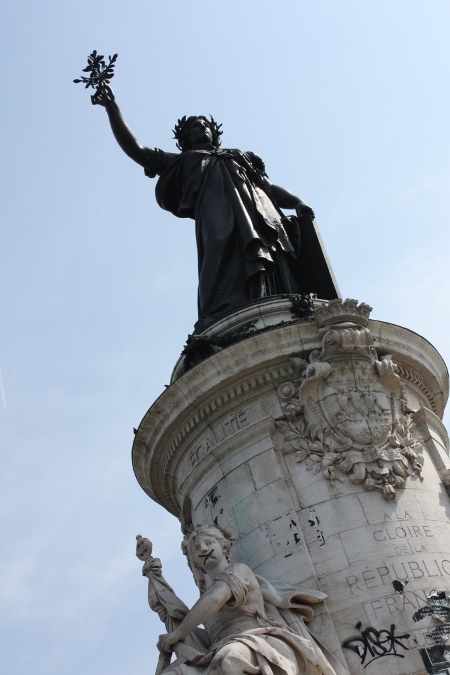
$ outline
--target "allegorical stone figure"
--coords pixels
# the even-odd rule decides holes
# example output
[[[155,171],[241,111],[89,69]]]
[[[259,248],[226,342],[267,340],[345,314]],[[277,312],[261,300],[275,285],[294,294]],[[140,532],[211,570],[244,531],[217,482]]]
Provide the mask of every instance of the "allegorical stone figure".
[[[298,224],[286,218],[280,209],[295,209],[298,217],[314,216],[312,209],[299,197],[269,181],[263,161],[253,153],[240,150],[220,148],[221,125],[203,116],[182,117],[173,130],[181,153],[174,153],[141,146],[127,125],[120,111],[111,88],[105,85],[97,91],[92,101],[106,109],[115,138],[122,149],[128,156],[143,167],[148,177],[160,176],[155,189],[158,205],[181,218],[195,219],[199,276],[197,333],[201,332],[213,321],[228,311],[247,301],[281,293],[294,293],[313,290],[297,287],[296,271],[300,234]]]
[[[247,565],[237,562],[230,564],[228,557],[231,541],[222,530],[214,526],[204,525],[194,529],[184,540],[184,548],[197,579],[201,592],[200,598],[182,620],[178,619],[169,633],[160,636],[158,646],[163,654],[175,651],[178,657],[171,665],[166,657],[163,672],[168,675],[285,675],[341,675],[347,672],[337,659],[309,632],[304,623],[313,619],[314,613],[311,604],[321,602],[326,596],[320,592],[294,588],[284,583],[280,591],[266,580],[254,574]],[[182,604],[159,572],[156,582],[159,589],[164,585],[164,593],[158,595],[158,602],[151,601],[150,606],[161,615],[159,606],[163,602],[173,614],[172,607]],[[146,562],[143,572],[149,579],[150,596],[155,597],[154,581],[147,573],[150,563]],[[205,625],[206,637],[198,636],[199,624]],[[140,537],[137,554],[142,560],[142,541]],[[167,627],[167,613],[163,613],[164,619]]]

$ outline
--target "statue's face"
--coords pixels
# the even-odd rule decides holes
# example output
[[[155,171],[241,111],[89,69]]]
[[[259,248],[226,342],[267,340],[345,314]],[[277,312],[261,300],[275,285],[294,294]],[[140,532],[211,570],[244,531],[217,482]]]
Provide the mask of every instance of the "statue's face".
[[[151,556],[152,550],[152,543],[146,538],[140,537],[137,541],[136,552],[136,556],[141,560],[145,560]]]
[[[201,146],[208,144],[212,142],[212,133],[208,123],[204,120],[200,118],[196,118],[191,124],[189,128],[189,136],[192,147]]]
[[[224,558],[224,552],[221,543],[214,537],[207,533],[202,533],[197,535],[191,545],[191,554],[193,557],[196,564],[207,572],[212,567],[213,567]]]

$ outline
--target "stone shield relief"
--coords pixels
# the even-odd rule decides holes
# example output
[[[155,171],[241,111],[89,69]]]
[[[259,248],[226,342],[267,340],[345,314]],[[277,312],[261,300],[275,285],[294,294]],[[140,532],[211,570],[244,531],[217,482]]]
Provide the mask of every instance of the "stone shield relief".
[[[323,336],[321,350],[312,350],[307,361],[300,358],[290,359],[298,375],[296,380],[284,383],[277,389],[285,415],[275,422],[283,437],[283,453],[295,453],[296,461],[305,463],[306,469],[316,474],[320,472],[333,485],[335,481],[350,481],[355,484],[362,484],[366,490],[381,492],[386,500],[395,499],[397,489],[405,487],[408,478],[422,480],[423,452],[422,440],[414,424],[402,393],[403,385],[390,355],[378,356],[373,344],[374,340],[367,325],[371,308],[354,300],[336,300],[316,310],[314,317]]]

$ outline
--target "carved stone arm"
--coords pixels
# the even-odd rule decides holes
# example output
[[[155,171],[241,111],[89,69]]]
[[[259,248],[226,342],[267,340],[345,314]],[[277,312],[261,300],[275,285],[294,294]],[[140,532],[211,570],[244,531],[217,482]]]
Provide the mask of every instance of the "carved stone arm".
[[[232,592],[229,586],[223,581],[216,581],[211,588],[206,591],[195,604],[178,627],[170,633],[165,635],[161,635],[158,645],[160,649],[167,652],[178,642],[185,639],[190,632],[213,616],[219,609],[221,609],[232,596]]]

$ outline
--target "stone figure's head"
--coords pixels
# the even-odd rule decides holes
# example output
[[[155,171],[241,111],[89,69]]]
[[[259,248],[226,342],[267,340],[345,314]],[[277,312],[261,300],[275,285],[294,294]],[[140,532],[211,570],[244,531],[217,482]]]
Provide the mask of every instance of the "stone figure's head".
[[[136,555],[140,560],[145,561],[151,558],[152,554],[152,543],[148,538],[142,537],[140,534],[136,536],[137,543],[136,546]]]
[[[220,147],[220,137],[223,133],[220,129],[222,125],[218,125],[211,115],[209,120],[203,116],[191,116],[187,118],[185,116],[179,120],[173,131],[174,137],[177,141],[177,146],[182,152],[193,149],[196,146],[209,144],[216,148]]]
[[[233,540],[230,534],[218,527],[211,525],[203,525],[194,529],[190,534],[186,535],[182,543],[182,548],[190,563],[193,567],[203,572],[207,572],[209,566],[224,557],[228,560],[229,553]]]

